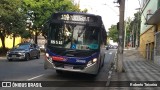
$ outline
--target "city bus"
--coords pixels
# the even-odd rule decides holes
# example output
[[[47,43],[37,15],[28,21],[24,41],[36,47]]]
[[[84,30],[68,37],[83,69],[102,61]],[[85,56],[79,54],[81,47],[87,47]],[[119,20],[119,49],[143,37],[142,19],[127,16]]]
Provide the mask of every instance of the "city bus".
[[[106,43],[106,31],[103,24],[101,16],[97,15],[84,13],[70,12],[61,12],[57,13],[53,13],[48,23],[49,28],[47,34],[46,54],[45,55],[44,69],[52,69],[56,70],[57,73],[61,73],[65,71],[74,72],[84,73],[89,74],[96,76],[101,68],[103,67],[104,63],[104,56],[105,58],[104,50],[106,49],[103,49]]]

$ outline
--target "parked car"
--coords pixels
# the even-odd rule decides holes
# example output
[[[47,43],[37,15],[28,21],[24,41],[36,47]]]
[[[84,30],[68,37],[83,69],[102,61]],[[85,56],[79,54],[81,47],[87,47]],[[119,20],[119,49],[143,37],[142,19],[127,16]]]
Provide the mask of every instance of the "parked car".
[[[106,50],[109,50],[109,48],[110,50],[109,45],[104,46],[106,47]]]
[[[37,44],[29,43],[22,43],[20,44],[19,44],[10,50],[8,51],[6,56],[9,61],[15,60],[19,59],[17,60],[21,59],[19,60],[27,60],[25,61],[32,59],[30,58],[36,57],[38,60],[40,57],[40,50],[39,46],[35,45]]]
[[[117,49],[119,47],[117,45],[113,45],[113,49]]]

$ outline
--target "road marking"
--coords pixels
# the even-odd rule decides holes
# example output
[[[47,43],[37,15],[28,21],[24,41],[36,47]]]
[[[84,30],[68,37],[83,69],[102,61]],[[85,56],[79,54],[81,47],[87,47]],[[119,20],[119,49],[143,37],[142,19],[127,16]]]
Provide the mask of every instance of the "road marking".
[[[28,81],[38,78],[43,76],[45,74],[40,74],[42,75],[39,75],[29,79],[27,79]]]

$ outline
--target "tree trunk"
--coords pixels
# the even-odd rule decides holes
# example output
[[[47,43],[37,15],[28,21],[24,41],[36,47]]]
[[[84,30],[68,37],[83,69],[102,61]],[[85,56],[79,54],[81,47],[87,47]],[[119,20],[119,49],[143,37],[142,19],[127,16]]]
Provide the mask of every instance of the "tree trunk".
[[[5,37],[3,36],[0,37],[1,38],[2,46],[2,47],[4,51],[6,47],[5,46]]]
[[[15,45],[15,34],[13,34],[13,48]]]
[[[35,36],[35,44],[37,44],[37,40],[38,34],[36,31]]]

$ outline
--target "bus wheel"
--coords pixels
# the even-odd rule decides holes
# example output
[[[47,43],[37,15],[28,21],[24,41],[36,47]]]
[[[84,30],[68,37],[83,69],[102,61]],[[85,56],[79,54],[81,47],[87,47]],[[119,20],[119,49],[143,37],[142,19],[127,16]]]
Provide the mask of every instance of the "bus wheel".
[[[98,72],[97,74],[88,74],[93,78],[94,78],[98,76]]]
[[[101,69],[104,65],[104,58],[102,61],[102,64]]]
[[[105,54],[103,57],[101,68],[105,65],[104,64]]]
[[[60,70],[56,70],[57,75],[58,74],[62,74],[64,72]]]

